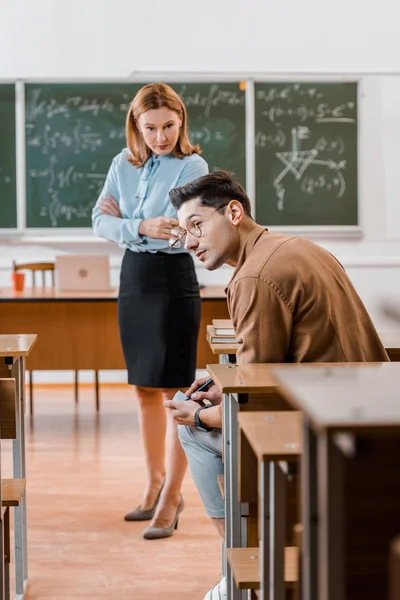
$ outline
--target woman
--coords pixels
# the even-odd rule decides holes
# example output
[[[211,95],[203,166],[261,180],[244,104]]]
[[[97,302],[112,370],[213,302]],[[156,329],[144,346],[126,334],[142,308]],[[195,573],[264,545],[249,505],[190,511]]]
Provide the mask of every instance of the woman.
[[[147,469],[147,482],[141,504],[124,518],[128,521],[152,520],[143,535],[147,539],[170,537],[177,526],[183,503],[180,490],[187,466],[185,454],[178,440],[175,424],[162,403],[173,397],[177,389],[187,389],[195,378],[197,340],[200,321],[200,302],[199,289],[192,258],[183,248],[170,248],[171,230],[178,225],[175,210],[170,203],[168,194],[172,188],[183,185],[208,172],[207,164],[199,155],[200,149],[189,142],[187,131],[187,114],[182,100],[168,85],[154,82],[141,88],[132,101],[127,114],[126,127],[127,148],[114,158],[101,194],[93,210],[93,226],[96,234],[126,249],[122,263],[118,304],[120,334],[128,375],[128,383],[132,384],[139,408],[139,418]]]

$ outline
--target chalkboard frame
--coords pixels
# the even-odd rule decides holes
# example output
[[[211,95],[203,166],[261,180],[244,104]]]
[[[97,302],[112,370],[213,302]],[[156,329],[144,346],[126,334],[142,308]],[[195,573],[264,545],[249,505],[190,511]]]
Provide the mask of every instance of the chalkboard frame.
[[[17,153],[17,213],[18,221],[16,229],[0,229],[0,236],[2,240],[6,236],[22,243],[35,242],[42,244],[51,242],[68,243],[84,242],[99,243],[108,243],[96,237],[90,227],[74,228],[40,228],[26,227],[26,192],[25,119],[25,84],[58,84],[79,83],[84,85],[92,83],[107,84],[148,83],[154,81],[163,81],[167,83],[243,83],[245,87],[246,187],[247,192],[251,200],[253,213],[256,219],[255,208],[255,144],[254,84],[260,82],[280,82],[285,81],[318,83],[333,82],[350,82],[357,83],[358,118],[357,141],[358,226],[282,226],[276,227],[261,223],[273,231],[303,235],[312,238],[357,238],[363,235],[362,225],[363,217],[360,200],[363,196],[362,181],[362,160],[361,154],[362,130],[361,106],[363,74],[357,75],[312,73],[308,74],[291,73],[273,74],[264,73],[236,72],[227,73],[202,71],[190,72],[167,71],[163,72],[136,71],[128,78],[31,78],[21,80],[5,81],[16,85]]]
[[[262,225],[268,227],[269,231],[297,235],[301,235],[311,238],[338,238],[355,239],[363,237],[363,229],[362,225],[363,217],[360,200],[363,196],[361,170],[362,172],[362,129],[361,106],[363,94],[363,79],[361,75],[357,76],[353,74],[306,74],[284,74],[271,75],[259,75],[248,80],[252,88],[252,103],[250,113],[250,120],[255,128],[255,83],[282,83],[286,82],[307,83],[352,83],[357,85],[357,211],[358,224],[354,225],[292,225],[272,226],[267,223],[259,223]],[[252,179],[250,186],[254,191],[250,198],[253,212],[257,221],[256,206],[256,179],[255,156],[255,144],[253,140],[254,156],[254,168],[251,173]],[[252,136],[255,141],[255,129]]]
[[[16,170],[15,174],[16,184],[16,210],[17,222],[16,226],[6,227],[0,227],[0,237],[3,239],[12,235],[21,234],[22,230],[20,226],[20,219],[18,211],[20,204],[18,201],[19,187],[19,173],[18,162],[19,152],[18,141],[19,137],[18,104],[17,82],[13,79],[5,78],[0,79],[0,85],[10,85],[14,86],[15,98],[15,162]]]

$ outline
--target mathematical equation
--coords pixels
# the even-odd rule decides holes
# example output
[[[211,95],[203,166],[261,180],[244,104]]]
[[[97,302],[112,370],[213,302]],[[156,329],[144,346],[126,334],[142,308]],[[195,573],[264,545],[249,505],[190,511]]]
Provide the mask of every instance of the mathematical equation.
[[[41,88],[34,88],[31,93],[27,105],[26,118],[27,124],[31,124],[39,119],[44,118],[50,120],[60,115],[66,119],[70,118],[76,114],[90,114],[96,117],[102,114],[106,115],[117,111],[126,114],[131,98],[127,93],[121,93],[121,97],[118,103],[107,98],[100,99],[95,97],[89,98],[77,95],[67,96],[61,102],[54,97],[40,99],[42,92]]]
[[[91,125],[84,124],[79,118],[74,125],[61,131],[57,127],[55,128],[47,123],[44,125],[43,129],[38,132],[27,124],[27,147],[37,148],[43,155],[53,154],[59,149],[69,150],[73,154],[78,155],[84,152],[89,152],[93,153],[104,148],[107,149],[111,140],[118,140],[123,141],[125,138],[125,131],[124,127],[116,128],[112,128],[105,134],[98,131],[94,131]]]
[[[273,133],[266,133],[260,130],[255,134],[255,145],[259,148],[267,148],[278,147],[283,148],[285,145],[287,140],[287,136],[283,130],[279,129]],[[324,152],[337,154],[339,156],[345,152],[345,142],[340,136],[336,136],[332,139],[325,137],[327,136],[322,136],[317,139],[314,148],[319,152]]]
[[[49,218],[52,227],[57,227],[62,219],[69,222],[74,218],[81,220],[87,220],[90,218],[95,202],[90,202],[86,204],[80,204],[77,206],[72,206],[69,204],[65,204],[60,200],[58,192],[53,192],[50,196],[50,201],[48,206],[41,206],[39,215],[44,218]]]
[[[84,182],[84,186],[93,193],[100,191],[106,178],[106,174],[101,172],[97,172],[97,165],[94,161],[90,166],[89,171],[81,171],[76,165],[72,164],[64,168],[57,168],[57,156],[52,155],[47,166],[42,169],[29,169],[28,174],[33,179],[40,179],[45,180],[46,189],[51,193],[56,189],[60,190],[71,187],[75,184]]]
[[[194,92],[190,91],[190,86],[184,85],[175,89],[182,99],[187,109],[194,106],[198,106],[205,109],[201,112],[205,117],[209,117],[213,108],[220,106],[244,106],[245,102],[245,94],[239,90],[228,90],[222,89],[220,85],[212,83],[206,93],[203,93],[198,91]]]
[[[291,118],[303,123],[311,120],[317,123],[329,122],[334,123],[356,123],[356,101],[350,100],[333,102],[324,96],[322,89],[315,86],[302,84],[289,84],[284,86],[270,87],[266,89],[256,89],[255,98],[262,116],[267,118],[269,122],[274,123],[279,127],[284,119]]]
[[[338,199],[342,198],[346,190],[345,172],[347,167],[347,160],[337,158],[346,151],[343,139],[339,137],[329,141],[325,136],[321,136],[313,146],[307,143],[311,133],[309,127],[299,126],[291,129],[291,149],[285,152],[281,151],[274,153],[282,169],[272,182],[276,192],[278,211],[284,211],[284,202],[287,189],[286,182],[289,177],[300,183],[300,189],[302,193],[312,196],[319,190],[323,190],[334,195]],[[329,156],[329,152],[333,153],[335,157]],[[315,175],[315,166],[319,171]]]

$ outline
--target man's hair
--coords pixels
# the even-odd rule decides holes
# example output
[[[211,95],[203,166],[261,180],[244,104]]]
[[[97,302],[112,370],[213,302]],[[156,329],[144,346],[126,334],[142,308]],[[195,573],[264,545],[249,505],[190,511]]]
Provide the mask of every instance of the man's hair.
[[[236,200],[242,204],[245,214],[251,217],[251,204],[243,186],[235,180],[235,174],[226,171],[220,170],[200,177],[183,186],[172,189],[169,193],[170,201],[177,211],[185,202],[198,198],[200,201],[200,205],[216,208],[220,208],[227,204],[232,200]]]

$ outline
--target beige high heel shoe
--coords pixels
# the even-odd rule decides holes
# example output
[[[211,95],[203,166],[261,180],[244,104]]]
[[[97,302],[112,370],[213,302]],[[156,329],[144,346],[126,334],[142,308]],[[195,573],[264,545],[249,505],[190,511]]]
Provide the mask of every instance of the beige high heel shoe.
[[[144,510],[139,507],[135,508],[132,512],[128,513],[124,518],[125,521],[142,521],[151,520],[154,516],[164,485],[165,481],[162,485],[160,490],[157,496],[153,506],[149,509]]]
[[[170,537],[172,536],[174,531],[178,528],[179,516],[185,506],[182,495],[173,521],[171,526],[165,528],[148,526],[143,533],[143,538],[148,540],[155,539],[160,539]]]

